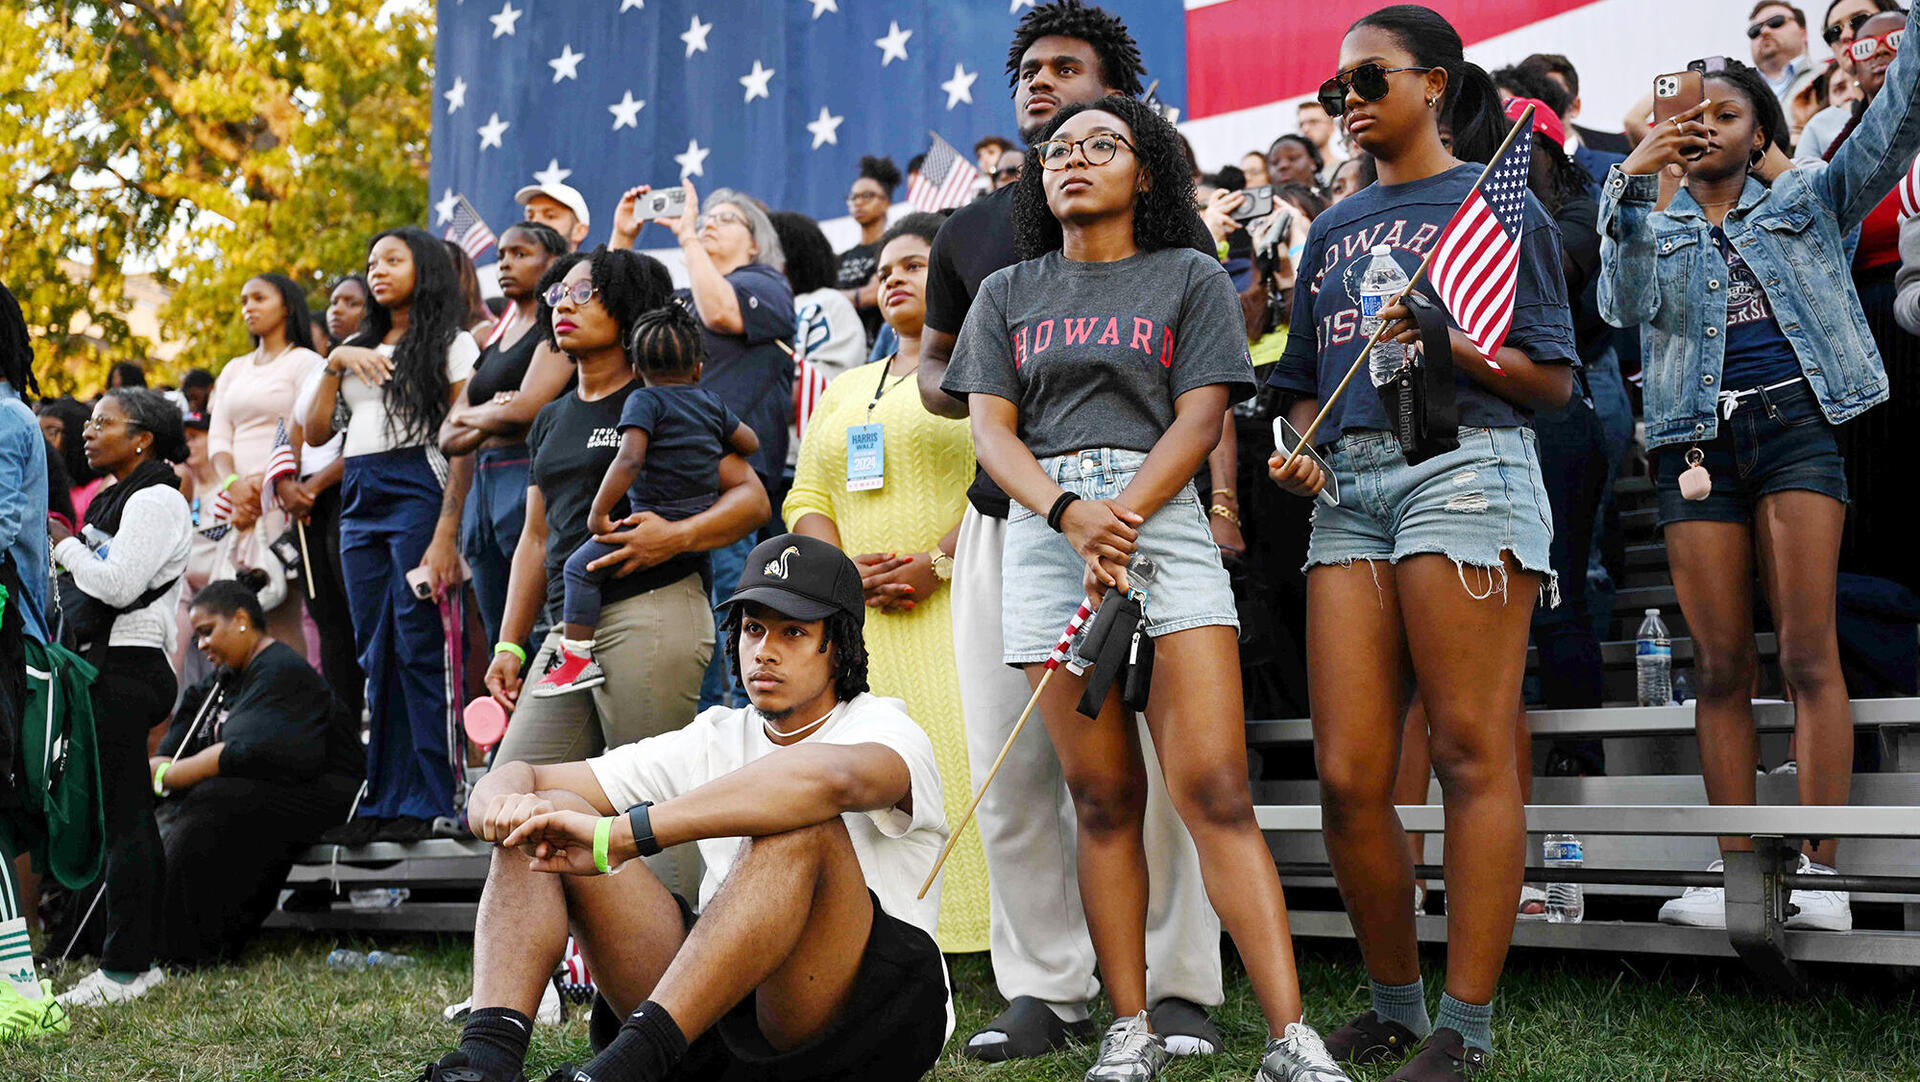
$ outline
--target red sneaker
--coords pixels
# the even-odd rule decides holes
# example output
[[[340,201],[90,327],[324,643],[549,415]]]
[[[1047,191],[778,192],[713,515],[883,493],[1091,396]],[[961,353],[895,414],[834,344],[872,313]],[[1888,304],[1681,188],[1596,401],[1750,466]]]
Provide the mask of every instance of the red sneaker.
[[[562,646],[559,663],[550,669],[530,692],[534,697],[548,698],[597,687],[605,683],[605,674],[590,652],[576,653]]]

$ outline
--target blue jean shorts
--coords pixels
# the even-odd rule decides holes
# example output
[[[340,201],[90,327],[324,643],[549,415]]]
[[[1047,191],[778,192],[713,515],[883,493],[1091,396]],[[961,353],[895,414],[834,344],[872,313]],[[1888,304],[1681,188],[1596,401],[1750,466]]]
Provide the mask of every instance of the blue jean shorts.
[[[1716,437],[1708,442],[1670,444],[1653,450],[1653,465],[1660,527],[1683,521],[1717,521],[1752,525],[1754,505],[1764,496],[1788,490],[1808,490],[1848,503],[1844,462],[1832,425],[1828,423],[1810,386],[1801,379],[1784,388],[1758,390],[1738,400],[1730,416],[1723,416]],[[1711,491],[1703,501],[1687,501],[1679,492],[1678,476],[1687,468],[1687,451],[1698,446],[1711,479]]]
[[[1535,433],[1530,427],[1460,428],[1458,449],[1409,466],[1393,434],[1374,430],[1347,431],[1323,455],[1338,485],[1339,506],[1315,505],[1305,570],[1366,559],[1395,563],[1413,555],[1441,554],[1455,561],[1470,592],[1481,593],[1481,587],[1467,582],[1467,567],[1493,570],[1487,589],[1498,589],[1507,552],[1522,570],[1541,575],[1545,599],[1557,600],[1557,579],[1550,563],[1552,519],[1541,471]]]
[[[1145,522],[1138,533],[1136,559],[1147,556],[1156,568],[1147,583],[1146,628],[1153,638],[1209,624],[1239,628],[1232,590],[1196,488],[1190,483]],[[1003,552],[1003,661],[1010,665],[1044,663],[1084,598],[1085,562],[1064,536],[1048,527],[1045,518],[1015,501],[1011,506]],[[1113,499],[1131,482],[1147,456],[1140,451],[1096,449],[1039,460],[1042,467],[1059,485],[1085,499]]]

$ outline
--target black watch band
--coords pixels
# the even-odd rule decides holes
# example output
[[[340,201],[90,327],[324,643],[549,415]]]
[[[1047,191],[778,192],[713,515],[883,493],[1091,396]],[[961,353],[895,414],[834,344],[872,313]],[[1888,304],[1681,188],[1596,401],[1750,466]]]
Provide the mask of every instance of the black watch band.
[[[629,808],[627,814],[638,857],[647,857],[660,853],[663,847],[656,840],[651,827],[649,810],[652,805],[652,801],[644,801]]]

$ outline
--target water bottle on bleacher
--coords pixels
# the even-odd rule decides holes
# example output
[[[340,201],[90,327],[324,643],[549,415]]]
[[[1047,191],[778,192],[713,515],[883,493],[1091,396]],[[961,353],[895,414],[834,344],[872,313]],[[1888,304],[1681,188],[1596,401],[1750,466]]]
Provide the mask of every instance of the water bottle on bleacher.
[[[1551,923],[1580,923],[1584,915],[1583,886],[1578,883],[1550,882],[1547,888],[1546,920]],[[1583,841],[1577,836],[1569,834],[1548,834],[1543,842],[1543,863],[1547,869],[1583,867],[1584,858]]]
[[[1658,608],[1647,608],[1645,618],[1638,631],[1636,645],[1637,697],[1639,706],[1667,706],[1673,701],[1672,670],[1672,647],[1669,631],[1661,619]]]

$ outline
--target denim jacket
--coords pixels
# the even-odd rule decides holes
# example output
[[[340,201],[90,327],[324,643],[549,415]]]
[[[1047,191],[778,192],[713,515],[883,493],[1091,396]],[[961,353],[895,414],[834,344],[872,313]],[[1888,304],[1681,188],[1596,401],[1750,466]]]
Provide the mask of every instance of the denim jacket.
[[[1920,77],[1920,49],[1898,53],[1880,92],[1829,163],[1798,166],[1780,175],[1770,188],[1752,177],[1721,227],[1758,281],[1829,423],[1840,424],[1888,398],[1888,381],[1852,280],[1847,238],[1903,177],[1920,144],[1920,112],[1914,96]],[[1616,327],[1643,325],[1646,348],[1644,395],[1648,447],[1702,441],[1718,434],[1717,404],[1725,347],[1729,267],[1710,238],[1712,223],[1684,187],[1665,211],[1656,211],[1658,175],[1628,175],[1615,165],[1606,180],[1601,211],[1602,265],[1598,291],[1601,314]],[[1915,29],[1916,5],[1906,29]]]

